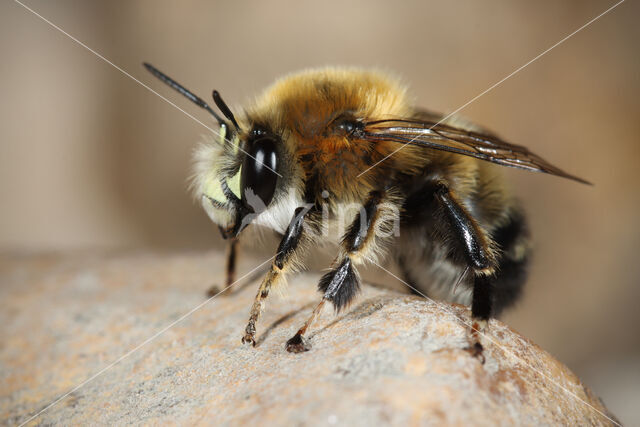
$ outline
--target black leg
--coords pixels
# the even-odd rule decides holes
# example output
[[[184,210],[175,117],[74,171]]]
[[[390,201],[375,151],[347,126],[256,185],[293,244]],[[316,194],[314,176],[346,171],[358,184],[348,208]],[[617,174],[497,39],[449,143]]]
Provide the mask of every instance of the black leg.
[[[496,279],[495,270],[497,256],[491,239],[487,234],[468,213],[464,207],[453,196],[444,184],[440,184],[435,193],[436,198],[440,204],[458,247],[461,248],[468,266],[475,274],[473,289],[473,294],[471,310],[472,314],[472,323],[469,333],[469,343],[468,350],[476,357],[484,361],[482,354],[483,348],[478,335],[483,332],[492,313],[494,283]]]
[[[226,287],[228,287],[235,282],[236,272],[237,249],[238,245],[238,238],[233,238],[229,243],[226,266]]]
[[[489,242],[489,238],[473,218],[469,214],[465,208],[455,199],[444,184],[440,184],[436,190],[435,195],[442,208],[453,235],[457,240],[458,246],[460,246],[470,267],[477,271],[493,268],[493,256]]]
[[[230,286],[235,283],[238,241],[238,238],[232,238],[228,241],[226,259],[226,274],[224,287],[221,289],[215,284],[207,290],[207,296],[212,297],[218,295],[223,296],[231,294]]]
[[[269,294],[270,289],[278,284],[283,278],[288,271],[292,270],[294,265],[293,261],[296,252],[300,246],[299,244],[305,234],[305,230],[304,223],[309,213],[313,211],[308,208],[297,208],[291,221],[278,247],[278,251],[270,268],[262,282],[255,297],[250,313],[250,317],[245,330],[245,334],[242,339],[242,343],[249,343],[255,346],[255,340],[256,324],[264,307],[265,301]]]
[[[472,305],[471,309],[472,313],[472,324],[470,330],[470,340],[468,350],[473,356],[481,358],[484,361],[482,354],[483,348],[478,335],[485,329],[492,312],[492,290],[494,278],[485,276],[476,276],[474,281]]]
[[[304,335],[327,301],[331,302],[337,312],[348,306],[357,294],[360,288],[360,279],[354,264],[364,263],[368,256],[375,254],[379,247],[380,233],[389,236],[389,229],[393,221],[397,219],[394,214],[400,211],[387,209],[392,205],[380,192],[373,192],[346,232],[341,243],[341,253],[334,262],[334,268],[322,277],[318,285],[320,291],[323,292],[323,296],[309,318],[293,337],[287,341],[286,346],[287,351],[297,353],[309,350],[310,346],[304,341]]]
[[[476,276],[474,282],[472,306],[472,316],[475,318],[486,321],[490,318],[492,311],[492,284],[493,278],[485,276]]]

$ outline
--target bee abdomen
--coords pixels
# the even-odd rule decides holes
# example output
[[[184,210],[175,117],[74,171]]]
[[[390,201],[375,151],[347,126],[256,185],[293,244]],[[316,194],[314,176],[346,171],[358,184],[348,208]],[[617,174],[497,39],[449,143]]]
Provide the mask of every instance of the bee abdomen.
[[[404,279],[418,294],[455,303],[470,304],[472,295],[473,275],[466,270],[469,262],[459,255],[460,249],[455,246],[455,242],[438,227],[436,223],[425,220],[424,224],[409,223],[401,237],[395,255]],[[514,304],[522,293],[522,289],[527,277],[527,269],[530,258],[529,234],[525,217],[520,210],[514,208],[509,210],[505,220],[490,233],[494,255],[493,273],[491,282],[493,315],[497,316],[506,308]],[[454,285],[461,280],[461,287],[456,290]]]
[[[494,288],[493,315],[498,316],[501,311],[510,306],[521,296],[523,286],[527,277],[527,271],[531,253],[530,238],[525,216],[520,210],[514,210],[510,215],[508,221],[491,233],[494,241],[501,250],[501,255],[499,259],[496,271],[496,278],[493,284]]]

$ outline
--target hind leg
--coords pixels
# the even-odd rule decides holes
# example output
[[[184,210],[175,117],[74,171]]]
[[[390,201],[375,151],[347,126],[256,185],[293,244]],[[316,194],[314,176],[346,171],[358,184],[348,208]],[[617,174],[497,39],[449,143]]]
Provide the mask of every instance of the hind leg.
[[[456,246],[461,253],[461,258],[466,260],[467,267],[474,273],[473,295],[471,307],[472,323],[469,332],[469,343],[467,350],[475,357],[484,360],[482,355],[483,347],[480,341],[480,335],[485,329],[493,309],[495,275],[498,255],[494,243],[488,234],[467,211],[465,207],[451,193],[446,185],[439,183],[434,194],[442,210],[444,223],[448,226],[452,236],[456,241]]]
[[[522,289],[526,279],[526,272],[530,256],[529,236],[522,214],[516,213],[510,217],[508,222],[493,233],[496,244],[500,246],[502,250],[499,256],[498,266],[495,273],[491,276],[477,276],[474,283],[472,307],[472,315],[473,321],[471,329],[470,352],[475,356],[480,356],[482,352],[482,347],[478,336],[486,327],[487,322],[490,317],[496,317],[506,308],[512,305],[522,293]]]
[[[526,278],[526,270],[530,253],[529,236],[523,213],[516,209],[512,210],[508,219],[504,224],[489,235],[467,212],[443,184],[434,192],[443,210],[445,218],[464,253],[468,268],[474,272],[473,293],[471,306],[472,322],[469,332],[469,344],[468,349],[473,355],[482,359],[482,345],[479,337],[486,327],[490,317],[495,317],[504,309],[514,303],[520,295]]]

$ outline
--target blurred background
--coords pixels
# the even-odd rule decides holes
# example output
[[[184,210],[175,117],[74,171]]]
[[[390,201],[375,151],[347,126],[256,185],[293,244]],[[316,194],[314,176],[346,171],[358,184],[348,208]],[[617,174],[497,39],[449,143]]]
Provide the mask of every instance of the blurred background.
[[[525,145],[568,171],[596,183],[591,187],[554,177],[509,170],[504,171],[529,212],[536,252],[525,297],[503,320],[571,367],[625,423],[640,424],[640,333],[632,326],[640,324],[640,264],[637,259],[640,248],[640,167],[640,58],[638,54],[640,5],[627,1],[465,108],[461,114],[517,144]],[[29,0],[26,4],[70,34],[209,125],[215,125],[208,115],[149,75],[140,64],[147,60],[206,98],[216,87],[230,104],[241,105],[281,75],[304,68],[331,65],[376,67],[395,72],[410,84],[417,105],[445,113],[453,111],[614,4],[610,1],[527,2],[523,1],[463,2],[294,2],[46,1]],[[0,3],[0,201],[0,251],[6,254],[118,249],[195,250],[223,246],[219,234],[187,192],[191,151],[206,129],[14,2]],[[271,254],[275,246],[256,248],[245,242],[247,249]]]

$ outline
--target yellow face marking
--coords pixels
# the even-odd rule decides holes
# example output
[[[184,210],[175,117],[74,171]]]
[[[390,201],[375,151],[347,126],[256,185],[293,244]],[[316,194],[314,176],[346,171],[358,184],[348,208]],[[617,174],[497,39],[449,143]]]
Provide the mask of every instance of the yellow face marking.
[[[236,197],[241,198],[240,183],[240,178],[242,167],[241,166],[239,170],[238,171],[232,178],[227,180],[227,184],[229,188]]]
[[[203,195],[221,204],[225,204],[229,202],[224,193],[219,176],[220,173],[218,164],[214,164],[209,172],[202,189]],[[219,140],[220,144],[232,144],[231,148],[234,154],[238,154],[239,148],[240,140],[237,134],[235,134],[232,141],[229,141],[225,139],[227,135],[227,128],[224,124],[220,126],[219,135]],[[241,167],[234,176],[226,179],[227,186],[235,196],[239,198],[241,197],[240,185]]]
[[[240,183],[240,178],[242,167],[240,167],[238,171],[234,176],[227,180],[227,184],[229,188],[236,197],[241,198]],[[234,135],[233,140],[231,141],[234,154],[238,154],[239,150],[240,140],[238,136],[237,131]],[[225,127],[225,136],[226,134],[226,125]],[[224,137],[223,140],[224,143]]]
[[[219,179],[213,173],[206,182],[203,188],[203,194],[208,197],[222,204],[226,204],[228,201],[224,193]],[[231,179],[227,179],[227,186],[236,197],[241,198],[240,183],[241,167],[236,174]]]
[[[220,181],[216,177],[212,175],[209,179],[207,179],[203,188],[203,194],[208,197],[222,204],[226,203],[226,198],[224,195]]]
[[[227,131],[227,126],[223,124],[220,125],[219,135],[220,139],[220,143],[223,144],[225,143],[225,138]]]
[[[224,145],[225,144],[229,142],[225,139],[227,134],[227,126],[223,124],[220,127],[219,135],[220,137],[220,144]],[[237,132],[233,137],[232,141],[230,141],[232,145],[233,153],[238,154],[240,141]]]
[[[225,195],[219,178],[218,177],[219,173],[218,168],[214,166],[205,182],[203,189],[203,194],[211,199],[222,204],[226,204],[228,200]],[[240,168],[234,176],[227,180],[227,185],[232,192],[236,197],[240,198]],[[225,139],[227,134],[227,128],[224,124],[220,126],[219,137],[220,144],[225,144],[229,142]],[[231,141],[233,152],[237,153],[239,149],[239,139],[236,133],[232,141]]]

